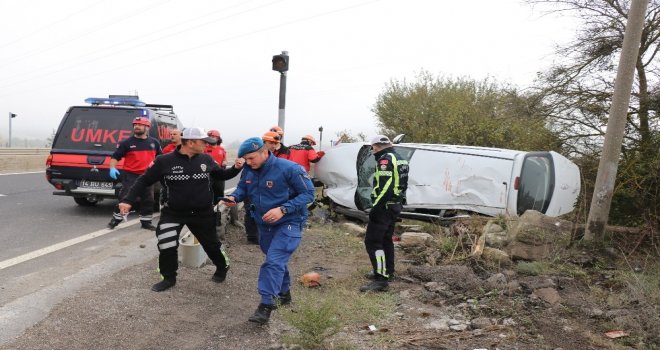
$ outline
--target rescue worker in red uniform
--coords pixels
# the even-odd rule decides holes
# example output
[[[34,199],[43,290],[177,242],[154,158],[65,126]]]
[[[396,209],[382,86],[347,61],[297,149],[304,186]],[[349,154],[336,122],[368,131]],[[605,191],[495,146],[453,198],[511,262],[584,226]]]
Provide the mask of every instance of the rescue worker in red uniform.
[[[224,167],[226,166],[226,151],[222,145],[221,147],[222,140],[220,132],[217,130],[208,130],[208,136],[214,138],[217,142],[214,144],[210,144],[206,147],[205,152],[211,156],[216,162],[219,166]]]
[[[208,130],[207,136],[214,140],[215,143],[210,143],[206,146],[205,151],[219,166],[220,168],[224,169],[226,165],[226,151],[222,145],[221,147],[222,140],[220,132],[217,130]],[[215,179],[212,183],[214,194],[214,205],[217,205],[221,198],[224,197],[225,187],[225,181],[223,180]],[[216,220],[216,226],[220,227],[222,224],[220,213],[215,212]]]
[[[110,177],[116,180],[121,178],[122,187],[119,196],[119,203],[124,199],[139,176],[142,175],[158,155],[162,154],[161,146],[158,140],[148,135],[149,128],[151,124],[148,118],[144,117],[136,117],[133,122],[133,135],[127,139],[119,143],[116,150],[111,156],[109,173]],[[150,230],[156,230],[152,223],[152,218],[154,206],[153,190],[153,186],[148,186],[142,192],[138,194],[140,206],[139,210],[141,227]],[[108,228],[113,229],[122,221],[123,217],[117,205],[114,210],[112,219],[108,224]],[[125,159],[121,173],[116,168],[117,164],[121,159]]]
[[[317,144],[313,136],[309,135],[306,135],[302,137],[300,144],[289,146],[290,153],[289,160],[297,163],[304,167],[309,174],[311,168],[309,163],[315,163],[319,161],[326,153],[322,151],[316,152],[313,146]]]
[[[276,157],[285,159],[289,159],[290,155],[290,152],[289,147],[286,146],[282,143],[284,135],[284,132],[282,128],[278,126],[274,126],[270,128],[269,132],[274,132],[278,134],[280,138],[280,142],[279,143],[273,151],[271,151]]]
[[[177,146],[181,144],[181,131],[177,129],[172,129],[171,131],[170,129],[171,142],[166,146],[162,149],[163,154],[166,154],[171,152],[175,150]]]
[[[280,144],[281,137],[277,132],[269,131],[262,136],[262,138],[265,146],[270,152],[274,154],[275,152],[279,147],[281,143]]]

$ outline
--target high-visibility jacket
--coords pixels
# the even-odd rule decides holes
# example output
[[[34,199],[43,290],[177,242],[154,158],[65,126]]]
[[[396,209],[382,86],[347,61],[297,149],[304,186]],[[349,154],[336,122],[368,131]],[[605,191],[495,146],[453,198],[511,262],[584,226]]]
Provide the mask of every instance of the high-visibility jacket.
[[[408,160],[404,159],[395,151],[393,147],[388,147],[374,154],[377,162],[373,182],[373,187],[371,197],[373,207],[385,205],[388,203],[396,203],[405,204],[405,194],[407,187],[409,167]]]

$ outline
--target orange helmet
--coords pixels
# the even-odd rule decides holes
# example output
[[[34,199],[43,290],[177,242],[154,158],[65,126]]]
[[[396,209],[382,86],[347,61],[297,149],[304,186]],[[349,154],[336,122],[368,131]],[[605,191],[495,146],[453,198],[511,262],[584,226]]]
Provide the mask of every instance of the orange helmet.
[[[133,121],[133,125],[137,124],[142,125],[149,127],[151,126],[151,124],[148,118],[144,117],[136,117]]]
[[[274,132],[276,132],[278,135],[283,136],[284,132],[282,128],[278,126],[272,126],[269,131]]]
[[[277,132],[269,131],[262,136],[262,140],[264,141],[268,141],[272,142],[279,143],[281,139],[281,137]]]
[[[304,274],[301,278],[300,282],[306,287],[317,287],[321,285],[320,282],[320,276],[318,273],[314,272],[309,272]]]
[[[312,146],[317,144],[314,137],[310,135],[306,135],[302,137],[302,140],[307,140]]]
[[[221,136],[220,132],[217,130],[209,130],[207,134],[207,136],[220,138]]]

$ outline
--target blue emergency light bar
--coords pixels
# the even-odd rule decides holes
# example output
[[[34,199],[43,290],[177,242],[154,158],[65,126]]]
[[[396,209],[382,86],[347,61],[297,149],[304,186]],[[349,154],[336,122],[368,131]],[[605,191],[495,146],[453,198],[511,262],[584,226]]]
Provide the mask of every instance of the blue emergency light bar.
[[[141,107],[145,107],[146,103],[134,98],[117,97],[107,98],[99,98],[91,97],[84,100],[86,104],[87,103],[94,105],[106,105],[117,106],[121,105],[126,106]]]

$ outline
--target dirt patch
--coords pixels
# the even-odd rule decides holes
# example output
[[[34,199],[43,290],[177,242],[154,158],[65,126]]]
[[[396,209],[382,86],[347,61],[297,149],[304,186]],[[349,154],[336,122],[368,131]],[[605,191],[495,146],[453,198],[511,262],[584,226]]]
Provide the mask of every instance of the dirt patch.
[[[658,306],[634,291],[616,271],[616,264],[600,270],[597,256],[586,259],[592,262],[586,269],[565,259],[562,266],[537,275],[521,274],[514,269],[494,270],[478,260],[466,259],[450,249],[447,254],[455,261],[431,266],[420,260],[410,260],[403,250],[397,250],[399,277],[390,284],[387,314],[378,317],[344,318],[338,332],[316,345],[320,349],[373,349],[390,348],[423,349],[606,349],[654,348],[658,346]],[[307,290],[296,284],[293,290],[294,306],[275,312],[268,326],[257,326],[247,321],[259,302],[256,286],[258,271],[263,258],[258,246],[247,244],[243,230],[229,225],[226,240],[232,266],[227,281],[219,285],[210,280],[215,267],[207,266],[199,269],[181,268],[177,284],[173,289],[162,293],[151,292],[149,288],[158,278],[155,260],[129,268],[83,289],[54,308],[48,317],[31,328],[13,342],[0,349],[33,349],[46,347],[50,349],[280,349],[297,347],[285,345],[283,339],[299,332],[283,318],[284,312],[297,312],[305,300],[322,300],[324,295],[334,291],[335,302],[350,305],[357,299],[377,297],[358,293],[359,286],[366,281],[362,275],[370,266],[360,238],[348,233],[338,224],[314,221],[290,263],[292,279],[310,271],[321,273],[323,286],[316,290]],[[603,334],[610,330],[623,330],[630,334],[626,337],[611,341]],[[645,269],[657,269],[657,260],[648,260]],[[420,265],[405,266],[410,261]]]

